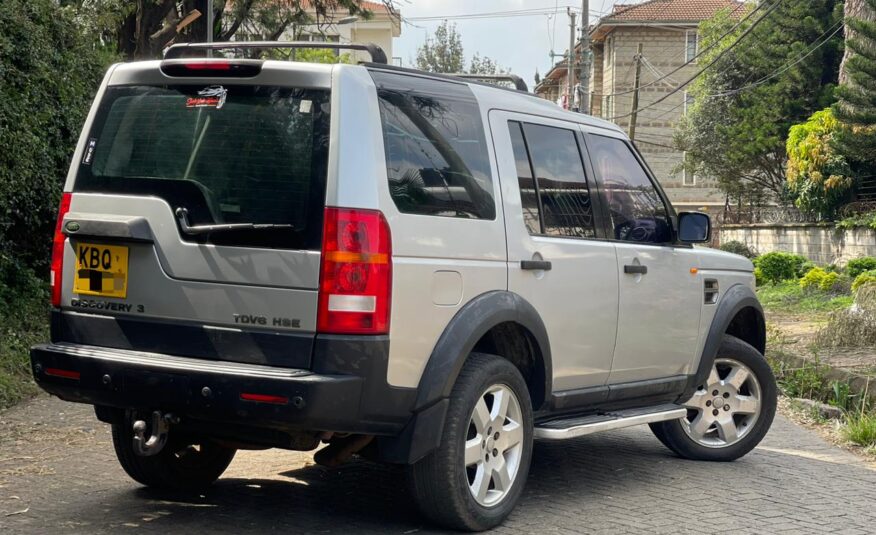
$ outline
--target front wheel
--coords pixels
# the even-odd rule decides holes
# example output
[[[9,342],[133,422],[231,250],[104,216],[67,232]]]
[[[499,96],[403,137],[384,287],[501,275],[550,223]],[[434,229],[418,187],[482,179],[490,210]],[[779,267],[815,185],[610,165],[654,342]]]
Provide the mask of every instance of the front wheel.
[[[527,479],[532,451],[533,423],[531,404],[526,384],[516,367],[501,357],[477,353],[470,356],[453,389],[439,448],[412,466],[410,472],[415,499],[424,515],[439,525],[454,529],[480,531],[497,526],[510,514],[517,502]]]
[[[651,424],[651,429],[661,442],[679,455],[688,459],[714,461],[733,461],[747,454],[762,441],[772,423],[777,406],[777,387],[773,373],[765,358],[754,347],[735,337],[727,335],[721,345],[707,381],[683,405],[687,410],[687,416],[682,419]]]
[[[233,460],[236,450],[222,446],[210,441],[187,436],[178,429],[170,429],[167,442],[162,450],[154,456],[145,457],[137,454],[133,444],[133,422],[139,418],[134,411],[121,412],[112,424],[112,435],[115,452],[122,467],[131,478],[144,485],[167,490],[197,490],[205,487],[217,480]]]

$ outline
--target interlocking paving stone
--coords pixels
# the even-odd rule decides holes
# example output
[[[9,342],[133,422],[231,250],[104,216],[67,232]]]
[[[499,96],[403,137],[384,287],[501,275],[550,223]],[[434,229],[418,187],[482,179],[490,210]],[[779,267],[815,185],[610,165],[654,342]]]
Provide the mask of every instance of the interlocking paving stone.
[[[290,533],[425,533],[434,529],[417,516],[406,488],[403,469],[357,461],[334,470],[315,466],[309,454],[276,450],[241,452],[221,480],[202,495],[175,495],[150,491],[130,481],[114,459],[108,426],[95,421],[90,408],[43,396],[0,414],[0,533],[115,533],[133,530],[148,533],[257,533],[279,531]],[[672,455],[643,426],[559,443],[537,443],[531,472],[522,501],[507,522],[494,532],[512,534],[541,533],[571,534],[584,533],[876,533],[876,467],[824,441],[820,436],[779,417],[761,447],[735,463],[688,462]]]

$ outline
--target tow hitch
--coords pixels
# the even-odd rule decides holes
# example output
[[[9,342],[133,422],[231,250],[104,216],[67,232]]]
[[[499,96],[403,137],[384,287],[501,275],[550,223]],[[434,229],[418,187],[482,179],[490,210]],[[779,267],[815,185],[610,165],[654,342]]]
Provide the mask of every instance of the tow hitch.
[[[179,423],[179,418],[169,413],[163,415],[158,411],[152,412],[151,436],[147,439],[145,434],[147,429],[147,423],[143,420],[136,420],[133,425],[134,436],[133,441],[134,449],[137,455],[146,457],[155,455],[161,452],[167,441],[170,425]]]

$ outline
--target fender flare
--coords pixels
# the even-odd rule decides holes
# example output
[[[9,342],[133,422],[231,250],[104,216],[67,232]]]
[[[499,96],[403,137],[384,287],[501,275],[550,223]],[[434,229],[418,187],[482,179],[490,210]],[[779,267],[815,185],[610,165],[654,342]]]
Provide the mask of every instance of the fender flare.
[[[762,341],[756,344],[758,350],[762,352],[765,350],[765,339],[766,333],[764,315],[762,307],[754,292],[749,286],[737,283],[726,290],[723,297],[719,303],[707,336],[696,372],[688,383],[684,393],[679,399],[683,400],[690,399],[697,387],[707,379],[721,344],[730,324],[739,312],[746,308],[752,308],[757,312],[759,336]]]
[[[507,322],[515,322],[527,329],[532,335],[543,360],[545,380],[545,400],[533,400],[534,410],[549,398],[552,391],[552,366],[550,346],[546,328],[536,309],[520,295],[507,291],[492,291],[477,296],[461,308],[450,321],[434,347],[420,380],[415,409],[420,410],[448,397],[467,358],[478,341],[494,326]]]

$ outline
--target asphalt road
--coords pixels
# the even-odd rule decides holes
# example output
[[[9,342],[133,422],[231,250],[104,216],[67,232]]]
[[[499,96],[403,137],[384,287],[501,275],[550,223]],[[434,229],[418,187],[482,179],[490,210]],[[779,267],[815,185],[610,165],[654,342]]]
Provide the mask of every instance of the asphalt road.
[[[89,407],[69,404],[44,396],[0,414],[0,533],[259,533],[428,533],[432,528],[418,517],[405,488],[404,473],[398,469],[358,461],[332,470],[313,465],[311,455],[275,450],[240,453],[222,479],[203,495],[168,495],[147,490],[130,481],[114,459],[108,427],[94,419]],[[818,435],[779,417],[763,444],[743,460],[725,464],[693,462],[675,458],[643,426],[554,444],[537,444],[531,474],[521,504],[497,533],[876,533],[876,467],[823,441]]]

